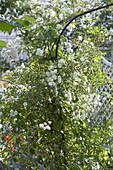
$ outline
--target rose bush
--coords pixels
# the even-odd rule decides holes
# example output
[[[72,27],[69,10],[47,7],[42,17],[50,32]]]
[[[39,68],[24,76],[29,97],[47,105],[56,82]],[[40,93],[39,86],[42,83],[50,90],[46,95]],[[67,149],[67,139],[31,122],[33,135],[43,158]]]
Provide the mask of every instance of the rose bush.
[[[57,59],[55,55],[56,41],[59,34],[66,22],[68,17],[75,15],[75,9],[77,14],[83,11],[88,10],[91,6],[95,7],[102,3],[94,2],[86,2],[82,1],[78,4],[77,2],[65,1],[58,0],[58,1],[51,1],[46,4],[42,4],[37,1],[28,1],[26,7],[26,1],[15,1],[14,7],[10,6],[5,12],[4,15],[6,20],[10,19],[11,23],[14,22],[14,26],[23,43],[22,50],[25,49],[28,55],[28,60],[19,62],[16,63],[16,67],[12,68],[9,66],[8,70],[3,73],[1,82],[0,99],[0,121],[1,126],[0,130],[1,144],[0,142],[1,161],[0,168],[29,169],[50,169],[54,170],[59,169],[63,170],[74,169],[112,169],[113,164],[112,159],[113,150],[112,147],[112,125],[111,120],[106,120],[103,125],[98,125],[91,119],[88,114],[95,111],[100,101],[99,99],[94,102],[94,96],[98,96],[97,88],[104,84],[105,76],[99,63],[102,53],[98,47],[104,43],[106,36],[110,36],[107,28],[103,28],[102,25],[96,25],[99,19],[100,13],[95,13],[91,15],[86,15],[69,25],[61,39]]]

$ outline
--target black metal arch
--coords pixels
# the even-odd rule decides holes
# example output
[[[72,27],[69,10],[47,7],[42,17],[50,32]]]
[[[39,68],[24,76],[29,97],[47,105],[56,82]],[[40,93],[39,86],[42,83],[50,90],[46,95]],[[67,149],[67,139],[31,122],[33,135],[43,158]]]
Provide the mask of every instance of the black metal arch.
[[[75,16],[74,16],[71,18],[70,19],[64,27],[59,35],[57,39],[56,45],[56,49],[55,58],[58,59],[58,50],[61,37],[61,34],[62,36],[64,32],[69,25],[76,19],[86,14],[91,13],[95,11],[101,10],[102,9],[107,8],[111,6],[113,6],[113,3],[106,5],[95,8],[84,12]]]

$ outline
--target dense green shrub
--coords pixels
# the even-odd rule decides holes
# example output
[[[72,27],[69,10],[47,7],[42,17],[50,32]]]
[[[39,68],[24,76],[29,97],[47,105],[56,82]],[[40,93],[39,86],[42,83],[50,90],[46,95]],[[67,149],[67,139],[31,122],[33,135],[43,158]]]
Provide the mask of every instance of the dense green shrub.
[[[112,125],[111,120],[105,121],[103,125],[98,125],[89,117],[89,113],[95,110],[99,103],[99,100],[94,101],[94,96],[98,96],[97,88],[104,84],[105,74],[101,70],[101,66],[99,63],[102,53],[98,47],[103,46],[106,36],[110,37],[109,31],[101,25],[97,25],[97,21],[99,20],[100,13],[95,13],[91,15],[84,16],[76,21],[69,25],[61,39],[58,52],[58,57],[55,56],[56,42],[57,38],[68,18],[85,10],[91,9],[92,2],[87,2],[81,1],[79,4],[75,1],[63,1],[60,0],[42,5],[36,1],[28,1],[27,7],[26,5],[26,1],[15,1],[15,10],[12,11],[13,6],[9,8],[8,13],[4,8],[6,21],[9,17],[12,23],[23,42],[22,46],[26,51],[28,55],[28,60],[25,62],[19,62],[14,69],[10,68],[2,75],[0,94],[0,112],[1,122],[0,126],[1,150],[1,156],[2,154],[0,165],[2,169],[50,169],[54,170],[59,169],[63,170],[67,169],[72,170],[86,169],[90,170],[97,169],[112,169],[113,164],[112,159]],[[93,2],[93,8],[100,4],[97,2]],[[10,15],[17,10],[16,14]],[[22,9],[26,7],[24,13]],[[16,10],[16,4],[18,8]]]

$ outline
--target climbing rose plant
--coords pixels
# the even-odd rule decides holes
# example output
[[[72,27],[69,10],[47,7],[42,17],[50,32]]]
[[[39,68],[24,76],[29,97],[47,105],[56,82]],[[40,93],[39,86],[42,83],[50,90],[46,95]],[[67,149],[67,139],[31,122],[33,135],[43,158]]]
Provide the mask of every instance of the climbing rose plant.
[[[99,104],[101,104],[97,90],[104,82],[106,74],[102,71],[100,63],[102,53],[99,48],[105,43],[105,35],[109,37],[111,36],[108,29],[97,24],[100,16],[103,13],[95,13],[91,15],[84,16],[76,21],[69,25],[61,39],[58,51],[58,56],[55,55],[56,44],[57,38],[68,18],[75,15],[75,9],[77,14],[84,11],[101,4],[97,1],[93,2],[86,2],[82,1],[78,3],[76,2],[57,0],[59,1],[51,1],[46,4],[42,4],[37,1],[28,1],[26,7],[26,1],[15,1],[15,3],[6,10],[4,5],[4,16],[7,21],[10,17],[11,24],[1,21],[11,28],[7,30],[7,28],[1,31],[8,31],[14,27],[17,33],[17,36],[21,37],[22,46],[19,50],[25,49],[28,57],[26,61],[15,62],[15,67],[8,67],[8,69],[4,71],[0,82],[1,86],[0,91],[0,148],[1,157],[0,168],[31,169],[50,169],[54,170],[59,169],[65,170],[72,169],[112,169],[113,164],[112,159],[113,154],[112,143],[112,135],[113,127],[110,119],[99,125],[94,121],[90,119],[90,113],[94,113]],[[94,96],[97,96],[98,100],[94,101]],[[6,54],[8,55],[7,49],[4,49]]]

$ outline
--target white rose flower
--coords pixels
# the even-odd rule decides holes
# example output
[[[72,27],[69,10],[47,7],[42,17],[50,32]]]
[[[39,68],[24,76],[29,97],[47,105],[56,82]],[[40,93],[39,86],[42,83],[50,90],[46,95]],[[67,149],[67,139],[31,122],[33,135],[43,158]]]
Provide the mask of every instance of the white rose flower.
[[[25,69],[25,64],[23,62],[21,65],[22,70],[23,69]]]
[[[56,80],[58,78],[56,77],[58,76],[54,75],[52,76],[53,80]]]
[[[48,27],[47,26],[43,26],[44,29],[47,30],[48,30]]]
[[[23,105],[25,107],[27,107],[28,103],[26,102],[24,102]]]
[[[61,59],[60,58],[59,63],[64,64],[65,64],[65,60],[63,59]]]
[[[56,13],[54,13],[56,12],[51,9],[50,11],[50,15],[53,16],[55,16]]]
[[[46,72],[46,75],[49,76],[50,76],[50,72]]]
[[[52,121],[48,121],[48,124],[52,124]]]
[[[60,20],[61,19],[63,19],[63,14],[61,12],[59,15]]]
[[[58,76],[58,83],[61,83],[62,81],[61,76]]]
[[[44,123],[45,127],[47,124],[45,121]]]
[[[47,125],[46,128],[47,130],[51,130],[51,127]]]
[[[66,63],[64,59],[60,59],[58,62],[58,67],[61,68],[63,64],[65,64]]]
[[[51,71],[51,74],[57,74],[57,69],[53,69],[55,70]]]
[[[79,84],[77,82],[73,82],[74,87],[75,86]]]
[[[77,72],[74,72],[73,75],[74,80],[77,76]]]
[[[62,27],[62,25],[58,24],[57,23],[56,29],[61,29]]]
[[[18,113],[17,111],[14,111],[14,112],[15,117]]]
[[[39,48],[37,48],[36,56],[37,55],[42,56],[43,54],[43,50]]]
[[[11,108],[10,113],[13,113],[15,111],[12,109]]]
[[[62,64],[58,63],[58,68],[61,68],[62,66]]]
[[[82,36],[78,36],[78,38],[81,42],[83,39],[83,37]]]
[[[44,129],[44,124],[40,123],[42,124],[39,124],[39,128]]]
[[[12,108],[10,111],[10,116],[13,117],[17,115],[18,113],[18,112],[13,110]]]
[[[10,40],[7,45],[9,47],[11,47],[13,44],[12,40],[11,42]]]
[[[51,98],[48,98],[49,102],[51,102]]]
[[[72,96],[70,92],[68,92],[68,99],[71,103],[72,99]]]
[[[55,66],[50,66],[49,65],[48,70],[52,70],[54,67]]]
[[[0,87],[0,91],[1,93],[6,89],[4,87]]]
[[[49,82],[48,85],[51,86],[53,85],[53,82]]]

